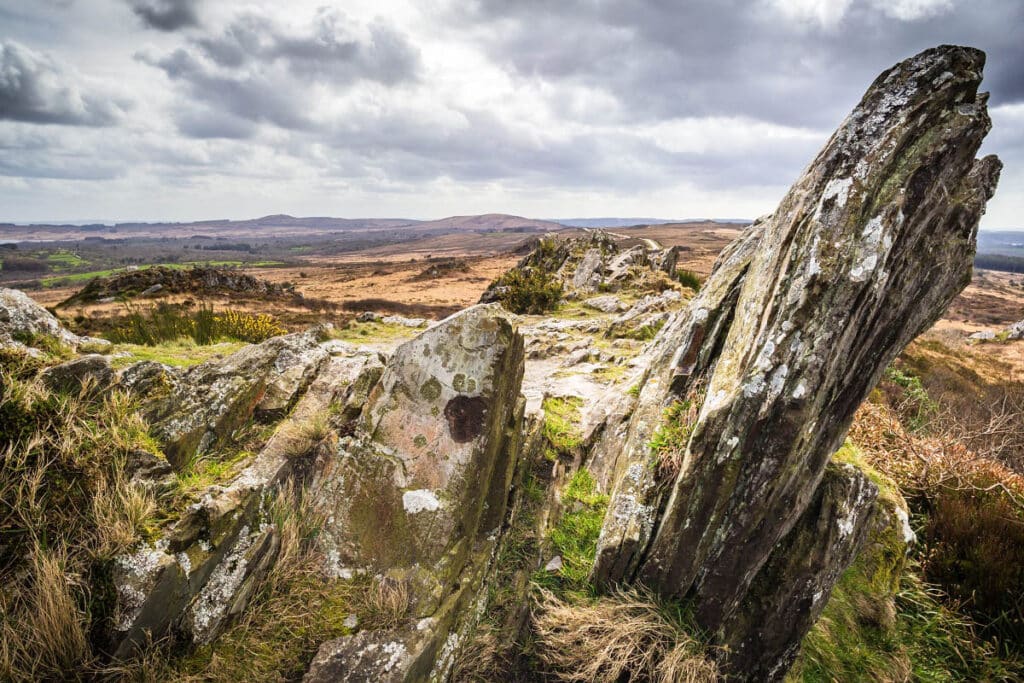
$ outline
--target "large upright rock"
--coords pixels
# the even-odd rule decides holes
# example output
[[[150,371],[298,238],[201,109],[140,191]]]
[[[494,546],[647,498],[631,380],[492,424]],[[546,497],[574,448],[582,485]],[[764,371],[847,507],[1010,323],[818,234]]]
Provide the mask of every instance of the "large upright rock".
[[[331,574],[344,577],[366,572],[407,586],[412,620],[385,632],[324,643],[306,681],[359,680],[404,681],[445,680],[460,641],[480,616],[474,606],[484,588],[484,578],[491,570],[519,445],[524,405],[519,393],[523,370],[523,341],[498,304],[478,305],[454,315],[396,349],[367,402],[355,433],[340,442],[337,462],[325,468],[322,480],[315,484],[330,520],[322,535]]]
[[[680,318],[666,326],[658,342],[661,355],[632,419],[619,479],[599,546],[594,578],[605,581],[640,580],[666,596],[693,599],[699,623],[723,643],[733,642],[754,582],[778,547],[811,547],[787,538],[817,495],[828,460],[842,442],[855,411],[890,362],[908,342],[934,322],[969,280],[978,222],[998,178],[1000,163],[994,157],[974,158],[990,125],[983,94],[977,94],[985,55],[974,49],[945,46],[923,52],[883,73],[771,215],[757,224],[722,259],[703,292]],[[681,469],[671,482],[657,482],[641,467],[649,456],[646,445],[661,421],[656,408],[683,398],[699,406],[681,449]],[[842,516],[854,526],[816,557],[823,558],[814,584],[824,593],[831,589],[836,567],[852,557],[865,515]],[[785,663],[789,645],[800,640],[812,620],[797,619],[788,637],[761,644],[760,665]],[[762,679],[727,662],[726,668],[736,679]],[[773,583],[781,595],[798,576],[783,575]],[[767,665],[775,678],[787,667]],[[760,605],[775,598],[759,595]],[[872,503],[867,494],[858,507]]]

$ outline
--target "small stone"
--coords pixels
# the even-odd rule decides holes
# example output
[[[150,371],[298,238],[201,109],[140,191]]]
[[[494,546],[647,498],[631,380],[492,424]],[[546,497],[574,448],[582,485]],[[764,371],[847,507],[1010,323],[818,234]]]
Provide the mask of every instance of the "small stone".
[[[555,555],[552,559],[548,561],[544,568],[545,571],[553,573],[561,571],[563,567],[563,558],[559,555]]]
[[[352,613],[347,616],[343,621],[343,626],[351,630],[357,629],[359,621],[356,614]]]

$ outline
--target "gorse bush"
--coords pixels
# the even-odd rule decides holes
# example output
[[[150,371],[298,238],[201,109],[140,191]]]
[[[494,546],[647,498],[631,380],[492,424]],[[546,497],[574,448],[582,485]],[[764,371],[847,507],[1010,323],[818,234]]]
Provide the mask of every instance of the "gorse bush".
[[[547,271],[539,268],[528,268],[524,269],[512,269],[500,277],[494,284],[499,293],[498,300],[509,311],[519,314],[541,314],[554,310],[562,296],[562,284]]]
[[[231,310],[215,312],[212,306],[203,306],[190,313],[172,305],[162,303],[146,311],[131,308],[123,323],[106,334],[106,338],[115,343],[126,343],[153,346],[182,339],[192,339],[196,344],[205,345],[225,340],[230,340],[256,343],[288,332],[274,317],[268,314],[252,314]]]

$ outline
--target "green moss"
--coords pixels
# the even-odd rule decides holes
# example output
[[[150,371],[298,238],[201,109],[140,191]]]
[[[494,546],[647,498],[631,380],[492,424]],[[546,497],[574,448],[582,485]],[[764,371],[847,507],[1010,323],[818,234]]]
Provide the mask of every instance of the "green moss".
[[[582,431],[579,425],[581,417],[580,412],[583,402],[580,397],[550,397],[543,400],[544,420],[543,433],[550,446],[549,460],[561,456],[571,456],[574,450],[582,445]]]
[[[976,636],[971,622],[941,604],[941,593],[921,581],[920,568],[906,554],[901,521],[896,517],[895,506],[906,508],[899,490],[893,482],[865,464],[855,446],[847,441],[833,460],[861,468],[879,488],[879,513],[862,550],[834,588],[822,616],[803,641],[802,652],[786,680],[811,683],[839,681],[896,680],[934,681],[991,680],[1014,680],[1024,672],[1019,661],[998,656],[994,647]]]
[[[151,346],[138,344],[117,344],[112,349],[114,367],[118,368],[142,361],[153,361],[172,366],[187,367],[199,364],[211,359],[229,355],[246,346],[246,342],[223,342],[207,345],[200,345],[189,339],[180,339]]]
[[[534,579],[538,584],[561,593],[566,591],[591,593],[588,577],[596,552],[597,544],[609,500],[609,496],[598,493],[596,482],[588,470],[582,468],[575,473],[562,494],[563,514],[548,535],[553,553],[562,557],[563,567],[556,573],[541,571],[536,573]]]
[[[621,330],[613,335],[617,338],[631,339],[638,341],[649,341],[653,339],[664,325],[666,320],[662,319],[652,324],[641,326],[637,328],[627,329]]]

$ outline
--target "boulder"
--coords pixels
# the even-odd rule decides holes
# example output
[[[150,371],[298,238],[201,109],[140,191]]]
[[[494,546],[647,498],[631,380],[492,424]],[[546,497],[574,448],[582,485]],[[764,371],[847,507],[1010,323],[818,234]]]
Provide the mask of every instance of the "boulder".
[[[504,435],[514,421],[523,367],[523,343],[499,305],[487,304],[464,310],[398,347],[370,395],[356,433],[340,446],[338,489],[325,488],[325,502],[334,521],[324,533],[332,557],[336,559],[333,573],[410,571],[421,584],[419,611],[428,616],[462,567],[471,538],[493,528],[504,504],[503,482],[510,463],[502,459]]]
[[[769,218],[762,219],[721,256],[714,272],[687,310],[667,323],[655,343],[656,365],[650,370],[630,426],[596,560],[593,577],[600,582],[639,581],[667,597],[692,599],[697,623],[722,644],[741,642],[745,626],[795,596],[793,582],[806,581],[825,588],[856,549],[845,545],[814,550],[819,566],[778,570],[793,558],[772,560],[819,497],[829,459],[843,441],[855,411],[892,359],[914,338],[934,322],[969,281],[978,222],[999,178],[1000,163],[994,157],[974,158],[990,125],[983,94],[977,94],[985,55],[974,49],[945,46],[921,53],[882,74]],[[657,481],[645,464],[651,456],[646,446],[663,420],[658,411],[674,401],[688,402],[679,467],[669,481]],[[785,661],[784,650],[801,640],[812,618],[779,619],[784,631],[764,647],[763,660]],[[808,546],[797,543],[788,552],[803,553]],[[860,515],[855,515],[850,532],[857,535]]]
[[[64,363],[44,369],[40,374],[40,378],[45,385],[52,390],[76,394],[86,387],[92,392],[101,392],[109,388],[115,382],[115,374],[108,358],[97,354],[88,354]]]
[[[12,347],[31,352],[38,338],[48,338],[66,346],[74,348],[84,344],[90,344],[96,347],[109,346],[109,342],[75,335],[65,329],[53,315],[20,290],[4,288],[0,288],[0,347]]]
[[[483,580],[492,568],[519,446],[524,404],[519,394],[523,370],[523,341],[499,304],[481,304],[457,313],[397,348],[369,396],[354,433],[340,441],[336,457],[313,483],[328,523],[319,537],[328,558],[327,572],[340,578],[367,573],[405,584],[409,591],[411,620],[390,632],[334,641],[322,646],[307,681],[329,680],[341,670],[366,672],[367,680],[444,680],[460,641],[480,616],[473,606],[486,588]],[[392,642],[393,668],[378,669],[380,648]]]
[[[584,306],[590,308],[607,313],[612,313],[621,312],[627,309],[626,304],[619,298],[613,295],[605,295],[587,299],[582,302]]]

